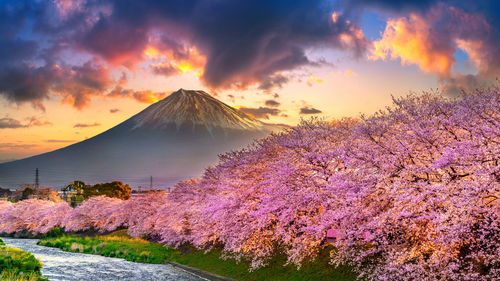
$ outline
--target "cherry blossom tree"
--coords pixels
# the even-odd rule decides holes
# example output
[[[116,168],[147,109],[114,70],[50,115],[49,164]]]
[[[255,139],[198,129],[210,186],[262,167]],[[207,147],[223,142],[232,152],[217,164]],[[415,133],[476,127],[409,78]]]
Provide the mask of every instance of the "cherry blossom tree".
[[[152,235],[156,221],[154,216],[160,208],[168,203],[167,193],[163,191],[158,192],[152,192],[142,193],[135,196],[124,202],[121,208],[122,214],[126,219],[126,223],[125,224],[128,230],[128,234],[134,237],[148,237]]]
[[[369,280],[495,280],[500,274],[500,88],[478,90],[450,100],[432,92],[393,99],[393,105],[368,117],[332,121],[316,120],[302,121],[298,126],[255,142],[247,148],[222,155],[218,164],[207,169],[201,178],[178,183],[171,193],[158,192],[143,194],[125,201],[101,196],[90,198],[72,211],[68,206],[33,199],[16,203],[0,202],[0,232],[11,232],[25,229],[36,232],[45,232],[52,226],[64,226],[69,231],[97,230],[102,232],[128,226],[129,235],[149,238],[173,246],[188,243],[202,249],[221,245],[226,256],[249,259],[254,269],[262,266],[279,251],[285,251],[289,263],[300,266],[305,259],[313,259],[331,243],[335,247],[331,251],[332,265],[348,264]]]
[[[169,194],[167,203],[161,206],[155,214],[153,218],[155,225],[153,231],[153,235],[160,241],[168,245],[177,246],[184,243],[205,244],[205,240],[201,241],[194,237],[202,237],[201,233],[193,229],[197,226],[204,231],[211,231],[202,227],[207,226],[201,219],[200,214],[203,206],[202,199],[206,194],[200,188],[198,179],[184,181],[177,184],[175,189]]]
[[[85,201],[74,209],[65,227],[66,231],[78,231],[95,230],[101,232],[105,232],[112,231],[120,227],[125,226],[127,219],[123,211],[124,201],[120,199],[103,196],[95,196],[97,197],[92,197]]]
[[[52,201],[35,199],[27,199],[14,204],[10,203],[4,203],[0,204],[0,232],[5,233],[10,233],[27,230],[35,234],[48,232],[51,228],[58,227],[64,227],[73,209],[65,202],[60,202],[56,203]]]

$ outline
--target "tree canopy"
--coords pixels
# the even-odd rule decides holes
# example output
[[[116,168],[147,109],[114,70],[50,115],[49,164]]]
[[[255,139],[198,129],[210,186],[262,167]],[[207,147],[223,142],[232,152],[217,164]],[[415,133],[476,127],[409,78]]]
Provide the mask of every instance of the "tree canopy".
[[[103,195],[108,197],[121,199],[126,200],[130,198],[131,190],[130,186],[127,184],[124,185],[121,181],[115,181],[107,183],[100,183],[95,185],[89,186],[83,186],[83,195],[85,199],[87,199],[94,196],[98,196]]]
[[[155,237],[157,241],[174,246],[188,243],[203,249],[221,245],[225,255],[250,260],[254,268],[265,265],[273,256],[282,252],[287,255],[289,263],[298,265],[316,256],[324,249],[331,249],[332,265],[348,264],[367,280],[498,280],[500,273],[500,88],[474,92],[455,99],[429,94],[394,99],[394,105],[369,117],[331,122],[319,121],[305,121],[284,133],[274,134],[245,149],[222,155],[218,165],[208,168],[202,178],[181,182],[169,193],[144,193],[127,200],[109,197],[130,196],[130,187],[119,182],[96,185],[86,190],[89,197],[99,194],[71,210],[65,203],[59,204],[30,199],[15,204],[0,201],[0,232],[9,233],[25,229],[43,232],[50,226],[60,226],[72,231],[91,229],[110,232],[118,227],[127,227],[130,235]]]

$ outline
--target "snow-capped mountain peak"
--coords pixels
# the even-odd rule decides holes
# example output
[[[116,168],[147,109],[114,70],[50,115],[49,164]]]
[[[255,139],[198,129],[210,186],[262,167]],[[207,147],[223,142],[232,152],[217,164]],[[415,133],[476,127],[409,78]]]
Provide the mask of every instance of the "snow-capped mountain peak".
[[[12,183],[19,184],[32,181],[32,172],[39,167],[44,175],[44,184],[55,186],[62,186],[78,178],[88,183],[96,183],[117,180],[122,180],[133,186],[149,184],[150,176],[154,176],[156,184],[169,185],[193,177],[199,177],[205,168],[218,162],[218,154],[245,147],[255,139],[268,136],[270,132],[280,129],[272,125],[263,123],[227,105],[202,91],[193,91],[180,89],[164,99],[148,107],[141,112],[110,129],[84,141],[50,152],[17,161],[0,164],[0,185],[11,187]]]
[[[265,130],[267,125],[222,102],[203,91],[199,90],[190,90],[180,89],[160,101],[150,106],[132,118],[135,123],[134,129],[140,128],[145,126],[149,128],[159,129],[170,128],[174,123],[177,128],[184,127],[204,127],[211,132],[214,128],[225,129],[248,130]]]

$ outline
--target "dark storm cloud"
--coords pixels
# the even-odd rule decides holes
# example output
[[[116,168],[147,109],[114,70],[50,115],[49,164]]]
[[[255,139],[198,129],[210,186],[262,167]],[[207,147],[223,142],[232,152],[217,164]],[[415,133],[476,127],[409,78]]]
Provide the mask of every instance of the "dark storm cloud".
[[[69,46],[64,40],[69,28],[75,26],[70,24],[51,29],[46,27],[53,25],[55,18],[47,15],[49,8],[55,4],[49,1],[1,1],[0,6],[0,95],[8,101],[18,104],[30,103],[36,108],[44,110],[43,101],[49,98],[51,92],[62,97],[63,102],[69,103],[80,109],[89,104],[91,96],[99,94],[108,86],[110,81],[109,74],[103,67],[89,61],[80,65],[69,65],[58,57],[59,52],[68,48],[63,46]],[[78,30],[71,30],[75,34]]]
[[[49,91],[61,96],[64,102],[68,103],[79,109],[89,105],[91,97],[102,93],[112,82],[108,70],[91,62],[88,62],[80,66],[59,65],[55,64],[40,67],[21,63],[17,65],[7,65],[0,69],[0,95],[12,102],[19,104],[26,102],[30,102],[35,108],[45,110],[42,101],[49,98]]]
[[[245,113],[250,115],[255,118],[260,119],[269,119],[269,115],[276,116],[282,111],[280,109],[274,108],[262,107],[254,108],[244,107],[240,107],[239,110]]]
[[[40,101],[47,97],[48,84],[45,76],[43,72],[30,69],[25,62],[34,58],[38,49],[38,44],[32,40],[19,38],[18,33],[22,31],[26,26],[30,17],[33,17],[33,9],[35,4],[22,1],[5,1],[0,4],[0,94],[10,102],[19,103],[30,101],[34,101],[34,105],[39,108],[44,109]]]
[[[38,44],[36,42],[29,40],[22,40],[18,38],[0,38],[0,58],[3,64],[6,64],[10,62],[17,62],[21,60],[30,59],[34,57],[38,48]]]
[[[12,1],[11,3],[5,2],[0,3],[0,63],[3,65],[24,60],[33,58],[36,54],[39,45],[33,40],[19,38],[17,34],[23,30],[26,26],[30,17],[34,15],[33,10],[35,5],[28,2],[20,1]]]
[[[52,79],[51,73],[45,68],[34,68],[24,65],[18,66],[7,66],[0,68],[0,95],[7,99],[9,101],[19,104],[25,102],[31,102],[34,107],[44,110],[42,103],[42,100],[49,98],[48,91],[50,87],[50,82]]]
[[[148,41],[147,23],[140,23],[145,26],[135,24],[131,20],[111,18],[101,17],[97,23],[83,34],[78,34],[78,39],[79,47],[83,48],[93,53],[99,54],[103,58],[112,63],[117,65],[122,64],[130,67],[135,61],[134,60],[141,57],[143,51]]]
[[[420,11],[425,11],[429,8],[434,4],[438,2],[437,0],[343,0],[341,2],[341,6],[347,9],[366,8],[376,8],[388,10],[397,12]]]
[[[60,3],[48,1],[1,1],[0,10],[0,94],[10,101],[17,103],[31,102],[34,106],[43,109],[42,101],[49,98],[50,90],[62,96],[65,101],[80,109],[88,105],[91,97],[103,92],[104,88],[109,86],[108,75],[98,68],[91,69],[99,75],[89,79],[81,79],[78,73],[88,70],[88,65],[67,66],[61,56],[64,51],[90,53],[112,65],[122,65],[131,68],[144,59],[143,50],[150,43],[155,43],[160,50],[171,52],[174,59],[190,59],[191,54],[185,46],[195,46],[207,57],[202,79],[209,87],[241,87],[269,79],[278,71],[287,70],[312,63],[305,55],[305,48],[326,44],[339,47],[338,34],[350,32],[348,24],[331,25],[330,20],[331,9],[320,1],[297,1],[292,4],[285,1],[277,1],[270,3],[263,1],[242,2],[201,0],[195,1],[108,1],[85,1]],[[158,66],[152,69],[155,74],[172,75],[179,73],[172,67]],[[275,79],[269,83],[279,86],[287,81]],[[35,41],[44,36],[43,48]],[[33,35],[18,36],[22,32]],[[53,69],[57,65],[64,70]],[[364,48],[364,44],[358,44],[359,48]],[[104,78],[97,82],[96,77]],[[92,75],[87,71],[84,75]]]
[[[132,66],[141,56],[144,49],[154,34],[161,33],[161,48],[172,50],[175,57],[182,57],[183,43],[194,45],[206,56],[205,72],[201,78],[207,86],[214,88],[241,87],[266,80],[277,72],[287,70],[314,63],[304,54],[307,48],[316,46],[343,47],[339,38],[340,34],[353,32],[352,23],[343,22],[333,23],[331,19],[332,8],[324,1],[236,1],[228,0],[216,1],[210,0],[174,1],[116,1],[109,2],[113,6],[111,15],[100,17],[92,27],[76,35],[78,46],[112,62]],[[357,43],[348,47],[357,55],[362,54],[367,45],[365,38],[354,38]]]
[[[304,107],[302,108],[301,108],[299,113],[302,114],[317,114],[322,113],[322,111],[318,109],[310,107]]]
[[[436,36],[430,39],[454,44],[457,37],[479,41],[483,44],[474,50],[482,63],[475,77],[449,77],[440,82],[451,85],[481,83],[497,76],[500,71],[500,0],[464,1],[447,0],[443,1],[347,0],[334,3],[324,0],[273,1],[195,0],[178,1],[174,0],[89,0],[61,2],[55,1],[25,1],[8,0],[0,2],[0,95],[9,101],[18,104],[27,102],[43,110],[43,102],[53,93],[62,97],[64,101],[80,109],[89,105],[92,96],[104,95],[117,84],[122,87],[126,80],[112,81],[109,67],[124,66],[133,71],[138,64],[147,60],[144,51],[151,45],[168,54],[168,60],[194,60],[198,51],[204,58],[201,80],[207,87],[215,89],[232,88],[244,88],[253,84],[265,91],[280,87],[289,80],[280,73],[304,67],[321,65],[307,56],[307,51],[313,48],[333,48],[347,50],[357,58],[364,56],[370,45],[359,29],[360,14],[369,9],[374,9],[391,17],[407,16],[411,13],[436,18],[431,29]],[[428,14],[440,5],[479,15],[488,23],[489,29],[482,32],[467,32],[468,18],[449,16],[453,14]],[[158,66],[150,71],[160,75],[175,75],[173,67]],[[334,22],[331,15],[334,10],[341,12],[341,16]],[[74,61],[68,59],[68,54],[76,54]]]

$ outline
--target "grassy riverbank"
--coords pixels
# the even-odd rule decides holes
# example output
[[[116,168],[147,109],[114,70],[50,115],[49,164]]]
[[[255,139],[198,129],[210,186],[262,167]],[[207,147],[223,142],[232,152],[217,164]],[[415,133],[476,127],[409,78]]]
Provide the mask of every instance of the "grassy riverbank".
[[[42,263],[30,253],[16,248],[6,247],[4,242],[0,239],[0,262],[0,280],[7,281],[48,281],[48,279],[42,277],[41,273]]]
[[[329,260],[328,251],[324,251],[314,262],[305,263],[299,270],[292,266],[283,266],[286,261],[285,255],[278,255],[270,261],[269,265],[251,272],[248,271],[248,262],[237,262],[233,259],[221,259],[221,250],[217,249],[207,252],[190,247],[184,247],[180,249],[175,249],[141,239],[128,237],[124,231],[120,231],[104,236],[85,237],[79,236],[63,236],[55,238],[47,238],[40,241],[38,245],[60,248],[65,251],[76,252],[123,258],[130,261],[149,263],[164,263],[168,261],[172,261],[203,270],[238,280],[285,280],[289,281],[298,280],[355,280],[356,275],[351,272],[349,268],[345,267],[336,268],[328,264]]]

